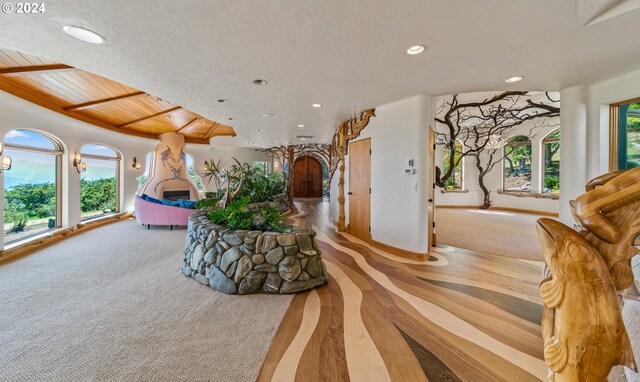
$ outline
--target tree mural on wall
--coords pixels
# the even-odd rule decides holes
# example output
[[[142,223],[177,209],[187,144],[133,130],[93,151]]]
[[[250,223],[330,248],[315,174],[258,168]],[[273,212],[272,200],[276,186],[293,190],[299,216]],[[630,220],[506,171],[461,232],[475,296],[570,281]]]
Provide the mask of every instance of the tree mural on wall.
[[[437,107],[436,122],[444,127],[436,131],[436,144],[444,146],[449,152],[448,158],[449,162],[444,173],[437,166],[435,183],[440,187],[445,187],[448,179],[452,176],[455,168],[465,157],[473,158],[478,172],[478,181],[483,194],[483,203],[480,209],[488,209],[492,204],[490,191],[485,183],[485,177],[499,163],[519,146],[504,147],[515,128],[528,121],[540,120],[529,132],[530,137],[536,129],[546,126],[547,120],[560,115],[559,100],[554,100],[547,91],[544,95],[523,91],[506,91],[477,102],[460,102],[459,93],[445,98]],[[462,150],[456,154],[456,140],[462,144]]]

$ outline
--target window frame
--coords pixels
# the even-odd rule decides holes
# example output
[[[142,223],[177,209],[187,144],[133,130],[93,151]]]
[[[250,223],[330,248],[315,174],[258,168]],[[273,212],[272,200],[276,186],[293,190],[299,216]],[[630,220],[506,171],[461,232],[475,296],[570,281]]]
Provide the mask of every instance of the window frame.
[[[465,176],[464,178],[465,170],[465,157],[462,157],[459,163],[460,169],[460,187],[451,189],[446,188],[446,186],[442,188],[442,192],[445,193],[449,192],[453,193],[458,192],[467,192],[464,186],[465,184]],[[447,165],[445,155],[451,151],[446,144],[443,151],[443,171],[446,172],[445,167]],[[455,152],[458,152],[458,146],[460,149],[461,154],[463,149],[463,145],[460,140],[456,139],[455,142],[454,157],[455,159]],[[452,176],[454,176],[455,172],[455,166],[453,171]]]
[[[540,142],[541,155],[540,188],[540,193],[546,195],[559,195],[561,191],[560,188],[557,193],[549,192],[544,192],[545,184],[544,182],[546,174],[546,156],[545,145],[551,143],[555,143],[557,142],[559,146],[559,150],[562,150],[561,139],[561,129],[557,128],[546,135]],[[549,139],[549,137],[557,132],[560,134],[560,138],[554,139],[556,138]]]
[[[530,163],[530,168],[533,173],[533,142],[530,136],[519,134],[507,138],[507,143],[503,146],[502,151],[503,156],[502,159],[502,193],[519,193],[534,194],[532,186],[529,190],[518,190],[506,189],[505,184],[506,176],[505,165],[507,156],[505,152],[508,147],[521,146],[531,146]],[[527,142],[508,142],[519,137],[523,137],[527,138]],[[533,174],[532,172],[530,182],[533,183]]]
[[[634,98],[613,103],[609,105],[609,171],[614,171],[619,170],[619,150],[619,135],[620,134],[619,127],[619,110],[622,105],[633,103],[640,102],[640,97]]]
[[[83,160],[86,158],[90,159],[114,161],[116,163],[115,188],[116,192],[115,209],[111,214],[92,217],[82,218],[80,220],[81,222],[85,222],[93,220],[120,213],[120,203],[121,199],[120,184],[120,173],[122,156],[118,150],[108,145],[103,144],[99,143],[87,143],[82,145],[80,149],[80,153]],[[97,145],[105,147],[112,150],[116,155],[116,157],[82,153],[82,148],[88,145]],[[82,179],[80,175],[80,183]],[[81,204],[81,197],[79,201]]]
[[[206,192],[206,188],[203,181],[201,176],[197,173],[196,168],[196,163],[195,158],[193,155],[186,153],[185,164],[185,169],[187,174],[187,178],[192,182],[197,192],[200,193]],[[199,179],[199,184],[201,185],[202,189],[198,188],[198,183],[192,179],[189,175],[189,167],[187,158],[191,158],[191,161],[193,165],[193,172],[195,177]]]
[[[11,150],[51,155],[55,156],[55,178],[56,206],[55,227],[28,235],[22,237],[14,240],[3,241],[5,247],[8,245],[13,245],[25,242],[32,238],[62,227],[62,215],[63,211],[62,200],[62,193],[63,189],[62,184],[63,179],[62,174],[62,168],[63,158],[65,154],[64,146],[58,138],[48,133],[42,131],[36,130],[16,128],[6,133],[13,131],[27,131],[41,135],[50,140],[56,149],[41,148],[41,147],[5,143],[6,135],[3,139],[3,150]],[[5,236],[4,229],[1,235]],[[4,196],[3,203],[4,205]]]
[[[143,189],[146,183],[153,177],[154,161],[155,156],[154,151],[150,151],[145,154],[145,168],[142,174],[136,177],[136,182],[138,185],[136,192],[136,195],[141,195]],[[138,180],[139,177],[146,175],[147,177],[144,182],[143,181],[141,185]]]

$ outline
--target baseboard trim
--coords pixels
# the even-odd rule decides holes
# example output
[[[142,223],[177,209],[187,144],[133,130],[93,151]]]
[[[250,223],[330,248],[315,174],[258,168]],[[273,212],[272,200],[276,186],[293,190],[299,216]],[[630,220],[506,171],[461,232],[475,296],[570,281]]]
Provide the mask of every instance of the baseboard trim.
[[[370,242],[372,246],[373,246],[399,256],[414,260],[424,261],[429,259],[429,253],[422,253],[414,252],[402,249],[385,244],[377,241],[372,238]]]
[[[0,251],[0,264],[17,259],[32,252],[50,245],[65,238],[114,222],[134,217],[132,213],[122,213],[113,216],[83,223],[81,223],[76,226],[58,230],[50,235],[49,235],[25,242],[6,250]]]
[[[488,210],[496,210],[514,212],[533,214],[555,217],[559,217],[559,213],[544,211],[524,209],[505,207],[492,207]],[[436,208],[451,209],[479,209],[479,206],[475,205],[436,205]]]

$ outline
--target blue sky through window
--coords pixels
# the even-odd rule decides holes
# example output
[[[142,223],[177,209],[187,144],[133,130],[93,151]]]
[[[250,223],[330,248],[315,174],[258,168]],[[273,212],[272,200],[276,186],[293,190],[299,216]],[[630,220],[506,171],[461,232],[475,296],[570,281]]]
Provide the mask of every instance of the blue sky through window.
[[[11,144],[41,148],[50,149],[57,149],[52,140],[45,136],[41,134],[31,131],[17,129],[19,130],[13,130],[9,132],[5,135],[4,144]]]
[[[96,144],[87,144],[82,147],[81,152],[82,154],[86,154],[102,156],[116,158],[118,157],[117,153],[112,149],[108,147],[102,145]]]

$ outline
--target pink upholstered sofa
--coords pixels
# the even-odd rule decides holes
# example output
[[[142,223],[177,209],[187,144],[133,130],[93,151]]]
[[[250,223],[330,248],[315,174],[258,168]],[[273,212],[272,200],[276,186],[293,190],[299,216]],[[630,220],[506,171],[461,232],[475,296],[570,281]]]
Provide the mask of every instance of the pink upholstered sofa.
[[[151,225],[168,225],[172,227],[178,225],[186,226],[188,223],[188,217],[196,210],[158,204],[150,202],[143,199],[138,195],[136,194],[134,202],[135,213],[137,222],[148,226],[149,229]]]

